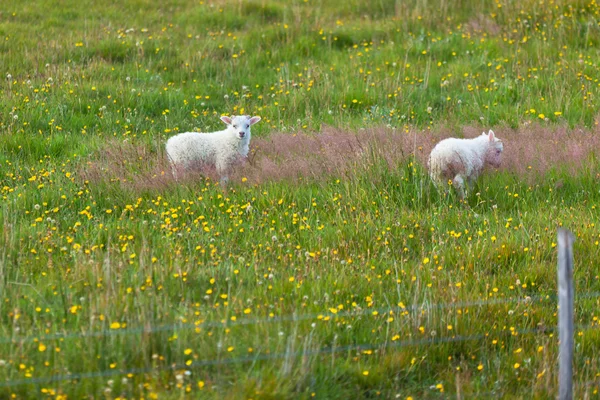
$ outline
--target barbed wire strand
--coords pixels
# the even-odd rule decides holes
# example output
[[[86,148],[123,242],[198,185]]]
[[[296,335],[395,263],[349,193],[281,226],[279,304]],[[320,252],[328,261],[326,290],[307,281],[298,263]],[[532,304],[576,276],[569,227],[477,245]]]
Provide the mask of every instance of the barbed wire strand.
[[[375,313],[383,315],[393,312],[412,312],[438,309],[480,307],[485,306],[505,304],[542,302],[556,299],[556,295],[551,294],[526,297],[446,303],[437,303],[433,304],[423,303],[402,307],[372,308],[334,313],[330,312],[279,316],[265,318],[213,321],[206,321],[199,324],[187,323],[119,329],[108,329],[92,332],[57,333],[44,335],[31,335],[23,338],[5,337],[0,338],[0,344],[23,344],[31,342],[59,340],[82,338],[94,338],[108,336],[121,336],[145,333],[152,333],[190,330],[199,328],[224,327],[232,327],[242,325],[250,325],[311,320],[328,317],[332,319],[347,317],[357,317]],[[593,298],[600,297],[600,292],[591,292],[578,296],[578,298]]]
[[[123,370],[107,370],[95,372],[87,372],[64,375],[57,375],[49,377],[14,380],[0,383],[0,387],[9,387],[32,384],[39,384],[71,380],[76,380],[132,374],[140,374],[170,370],[187,370],[200,367],[236,364],[249,362],[280,359],[293,357],[294,358],[351,351],[394,349],[427,345],[432,346],[442,344],[480,340],[490,336],[490,332],[475,335],[443,337],[427,339],[414,339],[402,341],[374,344],[365,344],[324,347],[316,350],[291,353],[260,354],[229,359],[218,359],[194,361],[189,365],[178,364],[174,365]],[[534,333],[554,333],[558,328],[533,328],[521,330],[515,335],[513,331],[504,331],[499,334],[514,336],[526,335]]]

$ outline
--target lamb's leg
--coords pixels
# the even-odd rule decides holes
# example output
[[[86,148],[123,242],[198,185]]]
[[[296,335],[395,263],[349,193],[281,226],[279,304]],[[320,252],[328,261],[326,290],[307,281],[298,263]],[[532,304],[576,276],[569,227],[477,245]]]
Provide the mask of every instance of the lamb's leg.
[[[458,193],[460,198],[464,200],[465,198],[465,187],[464,178],[459,174],[454,177],[453,181],[453,185],[454,185]]]
[[[216,164],[216,168],[217,172],[220,177],[220,185],[225,186],[229,180],[227,174],[227,164],[224,162],[219,160]]]
[[[468,179],[467,177],[467,190],[469,191],[473,190],[475,182],[475,179],[473,177],[469,177]]]
[[[171,167],[173,177],[176,182],[178,180],[177,173],[177,166],[176,164],[168,153],[167,152],[167,157],[170,165]]]

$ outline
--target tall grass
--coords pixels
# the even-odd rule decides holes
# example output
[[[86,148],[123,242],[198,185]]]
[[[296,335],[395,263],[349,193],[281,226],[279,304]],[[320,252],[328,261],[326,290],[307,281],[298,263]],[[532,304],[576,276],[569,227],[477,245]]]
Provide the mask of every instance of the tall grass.
[[[576,398],[597,396],[598,355],[597,308],[599,244],[597,135],[598,62],[598,7],[594,2],[544,1],[361,1],[138,1],[121,4],[17,0],[0,10],[0,68],[3,89],[0,107],[0,397],[213,398],[345,398],[552,397],[556,391],[555,235],[558,225],[575,231],[576,293],[587,294],[576,299]],[[178,183],[172,179],[162,151],[166,138],[181,131],[219,129],[221,113],[262,115],[263,119],[254,129],[250,162],[238,166],[226,188],[208,171],[192,171]],[[485,173],[464,201],[434,189],[424,163],[435,142],[450,135],[472,137],[492,127],[506,145],[503,168]]]

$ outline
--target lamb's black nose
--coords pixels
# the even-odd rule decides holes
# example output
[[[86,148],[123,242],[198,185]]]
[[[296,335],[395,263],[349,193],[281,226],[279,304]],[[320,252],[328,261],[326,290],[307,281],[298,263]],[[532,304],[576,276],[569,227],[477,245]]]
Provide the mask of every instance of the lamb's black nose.
[[[243,132],[239,132],[239,136],[242,137],[246,136],[245,135],[245,133]]]

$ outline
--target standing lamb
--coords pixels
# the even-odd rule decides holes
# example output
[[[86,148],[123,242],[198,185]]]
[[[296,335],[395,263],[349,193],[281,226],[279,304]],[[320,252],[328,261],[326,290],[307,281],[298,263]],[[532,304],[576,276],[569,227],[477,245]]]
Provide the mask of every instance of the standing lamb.
[[[470,187],[481,173],[485,165],[490,165],[496,168],[500,166],[503,147],[502,141],[495,136],[494,132],[491,129],[488,134],[484,133],[476,138],[470,139],[464,139],[452,138],[444,139],[435,146],[430,155],[428,162],[431,177],[437,187],[441,187],[451,180],[461,198],[465,199],[465,186],[464,184],[465,178]]]
[[[171,163],[173,174],[177,180],[177,170],[188,168],[196,163],[204,163],[215,167],[223,182],[227,181],[227,174],[235,161],[240,157],[247,157],[251,135],[250,127],[260,121],[260,117],[241,116],[223,117],[219,118],[227,125],[226,130],[210,133],[187,132],[171,137],[166,144],[166,151]]]

